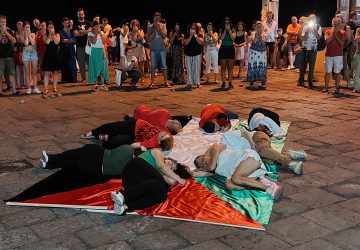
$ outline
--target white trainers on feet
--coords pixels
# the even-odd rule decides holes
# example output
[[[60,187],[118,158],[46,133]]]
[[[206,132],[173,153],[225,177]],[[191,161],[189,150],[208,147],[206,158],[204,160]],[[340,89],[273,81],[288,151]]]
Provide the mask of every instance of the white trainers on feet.
[[[276,184],[278,183],[274,180],[273,180],[267,176],[266,176],[259,181],[260,182],[265,185],[268,186],[270,186]]]
[[[43,168],[44,170],[46,167],[46,162],[43,162],[45,161],[41,158],[39,162],[39,167]]]
[[[31,87],[30,89],[29,87],[26,92],[29,96],[30,95],[32,91]]]
[[[301,175],[302,173],[302,161],[292,161],[289,163],[289,167],[288,167],[290,171],[298,175]]]
[[[127,209],[127,206],[124,204],[117,204],[115,201],[114,206],[114,210],[115,214],[120,215],[124,214]]]
[[[113,191],[112,193],[111,191],[111,196],[112,200],[116,203],[114,204],[123,205],[124,201],[124,197],[121,192],[117,191]]]
[[[47,151],[42,151],[42,156],[41,158],[46,164],[49,160],[48,156],[46,152]]]
[[[289,150],[288,153],[289,157],[293,160],[305,160],[307,158],[307,154],[306,152],[302,150],[298,151],[293,150]]]
[[[33,90],[33,93],[37,94],[41,94],[41,92],[36,86]]]
[[[273,199],[276,200],[280,199],[282,195],[283,191],[283,186],[279,184],[275,184],[270,186],[266,189],[266,193],[272,196]]]

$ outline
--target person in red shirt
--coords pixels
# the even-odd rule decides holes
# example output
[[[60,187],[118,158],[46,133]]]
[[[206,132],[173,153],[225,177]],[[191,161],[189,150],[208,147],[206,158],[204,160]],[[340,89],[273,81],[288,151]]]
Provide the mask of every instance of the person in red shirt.
[[[115,148],[121,145],[127,144],[131,144],[135,145],[139,148],[160,148],[164,151],[171,150],[173,146],[173,137],[168,133],[164,131],[160,128],[149,123],[141,119],[132,119],[128,120],[110,123],[105,124],[81,136],[82,139],[87,139],[94,138],[99,140],[103,142],[103,147],[110,150]]]
[[[218,104],[208,104],[202,111],[200,115],[201,121],[200,119],[199,126],[200,128],[204,129],[204,131],[208,133],[212,133],[220,130],[223,129],[226,131],[230,129],[231,128],[231,124],[230,119],[237,119],[238,115],[228,110],[223,106]]]
[[[140,104],[135,108],[134,113],[134,118],[137,119],[141,119],[148,122],[153,125],[158,127],[165,131],[174,135],[180,132],[182,128],[182,127],[181,123],[177,120],[172,119],[168,110],[164,109],[155,109],[151,107],[144,104]]]
[[[340,94],[339,89],[339,74],[343,67],[343,47],[346,40],[346,32],[340,29],[341,18],[336,17],[332,19],[333,28],[327,29],[325,32],[326,49],[325,58],[326,71],[325,78],[325,87],[322,92],[329,93],[329,88],[328,86],[329,84],[332,70],[334,72],[335,84],[335,90],[334,94]]]

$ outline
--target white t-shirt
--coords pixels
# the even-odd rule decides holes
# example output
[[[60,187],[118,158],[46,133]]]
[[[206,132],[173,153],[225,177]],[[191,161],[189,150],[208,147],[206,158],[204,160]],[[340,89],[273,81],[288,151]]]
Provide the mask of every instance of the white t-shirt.
[[[265,125],[270,131],[273,136],[277,137],[281,137],[285,136],[285,132],[270,118],[265,116],[261,113],[258,113],[254,114],[249,123],[249,128],[250,130],[254,130],[256,128],[260,125]]]
[[[229,131],[224,133],[220,140],[220,143],[222,143],[226,145],[227,147],[227,149],[240,150],[251,149],[251,146],[248,140],[242,136],[242,134],[241,130],[232,130],[234,131]],[[252,133],[251,135],[256,132],[249,132]]]
[[[243,161],[250,157],[251,157],[260,162],[261,162],[260,168],[255,171],[248,176],[250,178],[263,178],[267,172],[266,168],[257,152],[251,149],[240,150],[226,149],[220,153],[218,157],[217,164],[215,171],[216,174],[226,177],[228,179],[230,179],[238,165]]]
[[[104,48],[104,46],[100,35],[98,35],[97,38],[96,43],[94,44],[91,43],[91,47],[94,48]],[[88,37],[94,37],[94,34],[91,32],[89,32],[88,35]]]

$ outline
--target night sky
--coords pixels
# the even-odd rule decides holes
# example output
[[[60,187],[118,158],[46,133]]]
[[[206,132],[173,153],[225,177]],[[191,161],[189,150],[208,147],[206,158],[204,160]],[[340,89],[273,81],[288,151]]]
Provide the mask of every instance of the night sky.
[[[50,1],[48,6],[42,5],[38,2],[30,1],[8,1],[6,7],[2,6],[0,12],[8,17],[8,26],[14,29],[17,20],[32,20],[36,17],[42,20],[51,20],[60,25],[60,21],[63,16],[67,16],[72,18],[76,18],[76,9],[80,7],[84,8],[87,19],[91,19],[96,14],[109,19],[109,23],[114,27],[125,21],[129,21],[134,17],[138,17],[143,24],[146,19],[152,20],[152,13],[157,10],[162,13],[162,17],[166,19],[168,23],[168,30],[170,30],[175,22],[180,22],[184,28],[192,21],[205,23],[210,21],[214,23],[216,27],[219,27],[224,17],[229,16],[232,20],[234,24],[239,20],[243,20],[249,29],[252,19],[260,19],[261,4],[261,0],[218,1],[218,5],[211,5],[207,3],[209,1],[199,1],[200,4],[204,6],[204,10],[192,6],[193,1],[188,0],[178,1],[169,0],[168,2],[151,0],[147,1],[102,1],[95,5],[95,1]],[[336,10],[336,0],[303,0],[299,1],[287,0],[280,0],[279,23],[279,27],[285,28],[290,23],[291,15],[299,16],[314,13],[320,16],[321,26],[329,26]],[[115,8],[115,4],[124,4],[124,8]],[[220,5],[223,2],[229,3],[227,6]],[[33,3],[37,3],[35,8]]]

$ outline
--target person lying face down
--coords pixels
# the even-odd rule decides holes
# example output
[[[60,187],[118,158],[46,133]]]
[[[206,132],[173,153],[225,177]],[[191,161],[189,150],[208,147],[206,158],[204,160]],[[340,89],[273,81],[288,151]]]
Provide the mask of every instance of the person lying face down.
[[[164,151],[172,150],[173,144],[173,136],[166,132],[161,130],[160,128],[140,119],[131,119],[128,120],[110,123],[105,124],[99,127],[92,130],[81,136],[81,138],[87,139],[92,137],[99,140],[103,142],[103,147],[107,149],[113,149],[121,145],[127,144],[131,144],[135,143],[138,147],[153,148],[160,148]]]
[[[265,175],[267,171],[258,154],[253,149],[237,150],[228,149],[223,143],[215,143],[207,149],[205,153],[196,157],[194,162],[197,169],[191,174],[194,176],[209,176],[209,174],[214,173],[226,177],[225,187],[230,190],[258,189],[266,192],[275,199],[278,199],[282,192],[282,186],[274,182],[269,182],[268,178]]]
[[[228,110],[223,106],[218,104],[210,104],[206,106],[205,106],[202,111],[200,115],[201,121],[200,119],[199,126],[200,128],[204,129],[205,132],[210,133],[216,132],[222,129],[226,130],[227,131],[231,128],[231,124],[230,119],[237,119],[238,115]]]
[[[153,125],[157,126],[165,131],[174,135],[178,133],[182,130],[182,124],[177,120],[171,118],[170,113],[168,110],[164,109],[155,109],[150,106],[144,104],[140,104],[135,108],[134,113],[134,118],[137,119],[141,119],[148,122]]]

